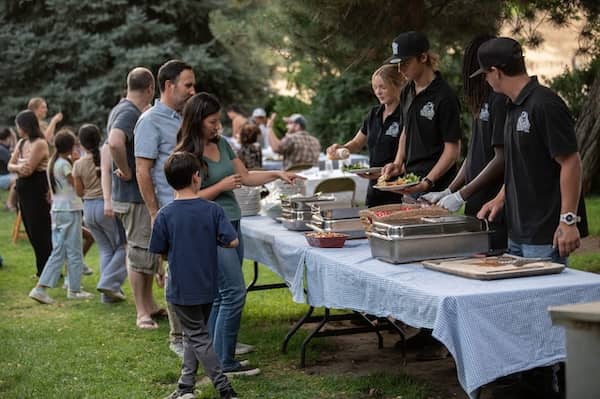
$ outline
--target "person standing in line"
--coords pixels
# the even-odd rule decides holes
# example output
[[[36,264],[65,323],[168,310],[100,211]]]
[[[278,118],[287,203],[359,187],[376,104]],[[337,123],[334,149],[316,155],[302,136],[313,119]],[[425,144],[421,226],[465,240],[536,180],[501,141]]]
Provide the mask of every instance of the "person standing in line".
[[[241,144],[241,132],[242,128],[248,121],[246,117],[243,114],[240,108],[237,105],[233,104],[228,107],[227,111],[227,115],[231,122],[232,128],[232,132],[231,136],[228,140],[231,147],[236,151],[240,150]]]
[[[41,132],[36,115],[30,109],[20,112],[14,120],[19,134],[23,138],[19,140],[9,162],[8,171],[17,174],[16,191],[18,195],[18,203],[24,225],[30,242],[35,252],[36,264],[36,277],[40,277],[52,250],[51,220],[50,213],[50,197],[46,172],[49,156],[48,145]]]
[[[227,142],[219,134],[221,127],[221,105],[216,97],[208,93],[199,93],[189,100],[183,111],[183,120],[178,135],[178,143],[175,151],[189,152],[196,156],[203,166],[202,173],[202,186],[198,196],[213,201],[222,206],[240,239],[240,245],[236,248],[218,248],[219,277],[218,295],[214,302],[209,321],[209,326],[215,350],[220,359],[224,371],[229,375],[242,375],[251,376],[261,373],[259,369],[243,363],[235,359],[235,355],[247,353],[254,348],[244,344],[236,345],[246,294],[246,290],[242,269],[244,254],[240,231],[241,211],[233,191],[243,185],[258,186],[279,179],[291,183],[299,177],[293,173],[278,171],[248,171]]]
[[[127,74],[127,94],[110,112],[107,123],[108,139],[101,156],[102,180],[104,200],[104,214],[108,216],[117,215],[124,228],[127,242],[126,261],[126,270],[132,290],[136,309],[136,327],[143,329],[155,329],[159,327],[152,317],[160,309],[154,300],[152,293],[153,279],[157,263],[157,257],[147,251],[150,229],[150,217],[137,184],[134,150],[134,127],[143,110],[147,109],[154,95],[155,84],[153,74],[146,68],[136,67]]]
[[[435,203],[453,212],[457,211],[465,203],[465,215],[476,216],[483,205],[495,197],[502,185],[504,172],[504,126],[506,114],[507,97],[499,93],[495,93],[485,80],[485,76],[481,75],[474,78],[468,78],[480,67],[477,58],[477,50],[485,42],[495,37],[490,35],[481,35],[472,40],[465,49],[462,72],[463,76],[463,90],[472,115],[471,134],[467,157],[463,163],[457,175],[448,188],[442,191],[427,193],[421,197],[431,203]],[[507,235],[503,215],[498,215],[490,227],[493,232],[490,238],[490,249],[497,251],[504,251],[507,247]]]
[[[101,292],[101,302],[106,303],[120,302],[126,299],[121,287],[127,276],[125,242],[125,233],[119,220],[112,217],[104,216],[104,203],[101,183],[100,154],[101,133],[97,126],[90,124],[85,124],[80,127],[78,136],[81,144],[87,153],[73,164],[74,187],[78,195],[83,198],[84,220],[98,245],[100,256],[100,277],[96,289]]]
[[[342,145],[336,143],[327,148],[327,156],[331,159],[340,159],[336,152],[345,149],[350,153],[358,153],[366,144],[368,148],[370,167],[382,167],[393,161],[397,153],[399,138],[403,125],[402,108],[400,102],[400,93],[405,84],[405,79],[399,74],[395,65],[384,65],[376,70],[371,77],[372,89],[380,104],[380,105],[372,108],[364,120],[361,128],[351,140]],[[378,190],[373,187],[381,173],[371,173],[369,174],[360,174],[361,177],[369,179],[369,183],[366,200],[366,205],[370,207],[401,202],[397,194]]]
[[[9,172],[8,166],[11,156],[11,141],[13,137],[9,128],[5,127],[0,127],[0,189],[9,191],[7,200],[4,207],[5,210],[13,211],[16,210],[16,195],[15,186],[18,174]]]
[[[136,172],[139,188],[151,220],[151,224],[143,229],[144,241],[148,245],[152,224],[159,209],[173,201],[174,195],[173,189],[167,182],[164,171],[164,165],[167,159],[171,154],[177,142],[177,135],[181,122],[181,112],[187,100],[195,94],[195,76],[191,66],[181,60],[171,60],[160,66],[157,77],[160,93],[160,100],[156,100],[154,106],[149,109],[141,115],[134,129],[134,141]],[[167,308],[170,325],[170,341],[169,348],[181,358],[183,355],[183,340],[181,327],[177,315],[167,301]],[[155,267],[154,272],[159,271]]]
[[[28,105],[28,109],[34,112],[38,120],[39,125],[44,137],[49,143],[53,143],[53,138],[55,134],[57,125],[62,121],[63,117],[62,112],[58,112],[51,118],[49,124],[45,120],[48,114],[48,107],[46,102],[43,98],[39,97],[34,97],[29,100]]]
[[[582,167],[574,129],[574,122],[564,101],[552,90],[539,84],[535,76],[528,76],[520,43],[511,38],[501,37],[486,41],[478,50],[479,69],[471,77],[483,74],[494,91],[506,95],[509,99],[504,133],[505,153],[504,185],[496,197],[482,207],[477,217],[494,221],[501,211],[505,209],[509,253],[520,256],[552,258],[556,262],[567,263],[567,257],[581,245],[580,237],[587,235],[587,224],[584,215],[584,203],[580,198],[582,179]]]
[[[214,202],[205,200],[199,197],[201,164],[193,154],[182,152],[175,152],[166,160],[164,169],[167,180],[175,191],[175,199],[159,210],[153,228],[149,250],[160,255],[169,262],[169,276],[166,289],[166,297],[172,308],[178,315],[184,334],[184,353],[180,379],[177,388],[167,399],[181,399],[194,398],[194,389],[199,362],[203,365],[205,372],[223,399],[233,399],[238,397],[224,373],[219,360],[212,346],[208,325],[212,304],[218,289],[218,268],[217,247],[234,248],[240,244],[236,233],[221,207]]]
[[[421,178],[421,182],[414,186],[397,191],[402,194],[417,195],[436,189],[446,189],[456,174],[456,163],[460,154],[460,145],[461,133],[459,120],[460,108],[458,98],[436,68],[437,56],[431,53],[427,37],[423,33],[411,31],[400,34],[392,43],[393,54],[385,63],[398,65],[398,72],[403,74],[409,82],[401,92],[400,102],[403,108],[404,126],[394,162],[384,166],[382,174],[387,177],[394,177],[406,173],[413,173]]]
[[[52,252],[45,266],[38,283],[29,293],[29,297],[42,304],[51,304],[55,302],[47,293],[45,289],[55,287],[60,276],[63,264],[66,260],[68,274],[67,299],[90,299],[93,295],[81,289],[81,278],[83,267],[82,238],[82,215],[83,205],[81,200],[75,192],[72,171],[72,162],[70,158],[76,139],[72,133],[65,131],[57,134],[55,138],[55,144],[56,150],[49,163],[48,170],[48,178],[53,195],[52,204]]]

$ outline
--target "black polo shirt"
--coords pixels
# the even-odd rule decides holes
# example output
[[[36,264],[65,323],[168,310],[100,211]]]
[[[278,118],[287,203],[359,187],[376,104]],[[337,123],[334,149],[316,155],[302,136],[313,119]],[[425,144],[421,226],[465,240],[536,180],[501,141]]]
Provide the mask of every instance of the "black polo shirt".
[[[405,167],[406,171],[425,177],[437,162],[442,154],[445,142],[458,142],[461,138],[460,124],[459,120],[460,114],[460,107],[458,98],[439,72],[436,72],[436,76],[429,86],[419,93],[415,95],[415,83],[411,82],[404,88],[401,94],[401,103],[403,107],[404,122],[406,134]],[[455,164],[444,176],[435,182],[435,190],[439,191],[447,187],[454,177],[456,170]]]
[[[383,120],[384,105],[379,105],[371,109],[363,122],[360,131],[367,136],[367,144],[369,156],[370,167],[381,167],[394,161],[397,151],[399,142],[399,138],[403,127],[402,108],[399,104],[394,111]],[[402,197],[397,194],[378,190],[372,188],[376,181],[370,180],[367,194],[366,203],[368,207],[400,202]]]
[[[522,90],[514,102],[509,101],[505,129],[505,169],[506,213],[509,238],[519,244],[547,245],[552,244],[554,233],[559,223],[561,204],[560,177],[560,165],[553,159],[558,156],[571,154],[577,152],[577,146],[573,120],[566,105],[558,95],[548,88],[539,84],[536,77],[531,77],[530,81]]]
[[[470,182],[481,173],[481,172],[494,157],[494,147],[504,147],[504,128],[508,98],[501,94],[491,92],[484,101],[479,112],[473,119],[472,123],[471,136],[466,161],[465,169],[466,185]],[[500,176],[497,181],[488,185],[472,195],[465,204],[465,214],[475,216],[481,207],[496,196],[503,184],[503,180]]]

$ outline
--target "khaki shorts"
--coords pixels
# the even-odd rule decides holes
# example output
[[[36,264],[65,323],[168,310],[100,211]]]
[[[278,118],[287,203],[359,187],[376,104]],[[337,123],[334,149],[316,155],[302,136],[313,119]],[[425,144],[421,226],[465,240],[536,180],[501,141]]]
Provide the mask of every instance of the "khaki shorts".
[[[129,270],[141,273],[152,275],[156,273],[160,260],[160,255],[155,254],[148,252],[148,248],[151,234],[151,219],[148,211],[144,203],[126,203],[113,201],[113,211],[121,220],[125,230],[127,239],[127,266]]]

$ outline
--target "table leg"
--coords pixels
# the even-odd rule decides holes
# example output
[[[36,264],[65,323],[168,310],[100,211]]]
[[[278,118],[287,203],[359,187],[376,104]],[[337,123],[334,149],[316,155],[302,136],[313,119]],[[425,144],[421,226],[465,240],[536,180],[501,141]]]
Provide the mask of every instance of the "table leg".
[[[258,262],[254,261],[253,268],[254,272],[253,279],[246,289],[247,292],[254,291],[274,289],[283,288],[287,288],[287,284],[283,283],[276,283],[270,284],[256,285],[258,278],[259,270],[258,266]]]
[[[295,323],[291,330],[287,333],[282,344],[281,351],[284,355],[287,351],[287,346],[289,341],[292,337],[298,330],[298,329],[310,319],[312,314],[314,310],[314,306],[310,306],[307,312],[299,321]]]
[[[325,308],[325,313],[322,320],[317,326],[304,340],[301,345],[301,351],[300,368],[305,368],[306,346],[312,339],[321,329],[328,321],[330,311],[329,308]]]

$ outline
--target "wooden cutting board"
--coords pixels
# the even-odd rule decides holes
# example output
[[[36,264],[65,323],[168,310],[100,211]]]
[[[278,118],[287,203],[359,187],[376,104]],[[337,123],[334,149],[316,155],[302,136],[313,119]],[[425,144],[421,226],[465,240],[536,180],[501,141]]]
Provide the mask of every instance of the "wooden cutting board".
[[[562,264],[545,261],[527,260],[529,259],[503,255],[502,256],[470,258],[451,260],[434,260],[422,262],[425,268],[473,279],[486,280],[490,280],[521,277],[560,273],[566,267]]]

